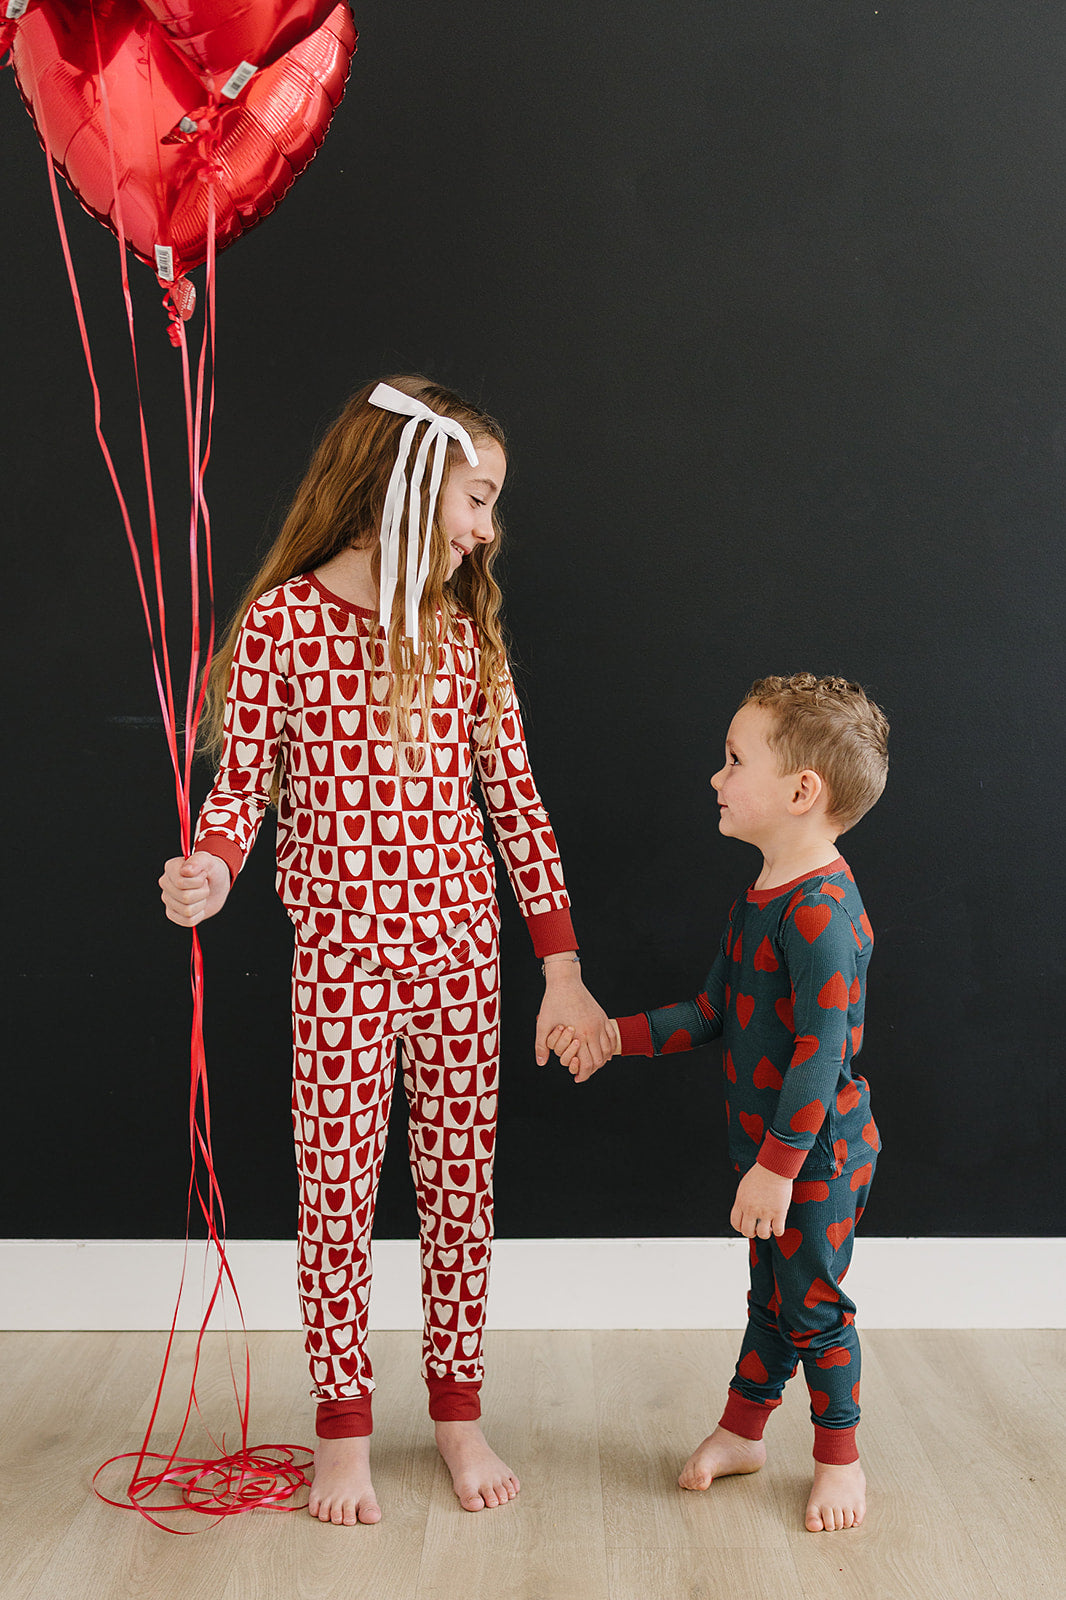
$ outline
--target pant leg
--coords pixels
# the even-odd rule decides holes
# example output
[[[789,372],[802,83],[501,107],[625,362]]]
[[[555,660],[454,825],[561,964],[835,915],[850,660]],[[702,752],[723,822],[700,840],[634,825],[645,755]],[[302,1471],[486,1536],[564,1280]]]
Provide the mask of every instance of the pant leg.
[[[726,1407],[719,1425],[746,1438],[761,1439],[769,1415],[780,1405],[785,1384],[797,1368],[796,1348],[778,1325],[779,1298],[774,1266],[774,1240],[749,1239],[749,1266],[748,1321]]]
[[[307,945],[297,945],[293,985],[294,1045],[293,1121],[300,1189],[299,1232],[299,1288],[314,1397],[319,1400],[319,1433],[352,1435],[371,1432],[370,1396],[374,1386],[366,1342],[370,1281],[370,1242],[376,1197],[387,1134],[396,1055],[392,985],[386,980],[367,980],[345,953]]]
[[[493,1231],[492,1179],[495,1145],[499,1063],[499,996],[497,931],[494,924],[480,928],[476,964],[413,987],[414,1008],[403,1040],[404,1074],[410,1109],[409,1148],[420,1222],[424,1324],[422,1369],[430,1394],[430,1415],[439,1421],[479,1417],[483,1366],[482,1349]]]
[[[851,1173],[830,1180],[795,1183],[785,1234],[767,1241],[754,1241],[753,1290],[757,1279],[762,1290],[755,1317],[749,1312],[749,1328],[730,1392],[735,1421],[743,1417],[732,1396],[763,1408],[746,1420],[763,1419],[780,1399],[785,1346],[791,1350],[789,1377],[799,1360],[803,1363],[815,1432],[815,1456],[819,1461],[845,1463],[858,1459],[854,1433],[858,1424],[861,1353],[855,1325],[855,1306],[840,1285],[851,1262],[855,1226],[865,1206],[875,1165],[873,1161]],[[772,1275],[775,1290],[764,1305],[767,1267]],[[750,1437],[761,1437],[761,1432],[732,1427]],[[777,1340],[770,1335],[770,1318],[776,1326]]]

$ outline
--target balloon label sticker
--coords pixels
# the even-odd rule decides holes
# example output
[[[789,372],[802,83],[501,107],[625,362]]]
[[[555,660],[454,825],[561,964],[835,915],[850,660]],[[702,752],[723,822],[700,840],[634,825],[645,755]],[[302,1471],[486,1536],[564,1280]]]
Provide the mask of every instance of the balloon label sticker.
[[[157,274],[159,278],[169,282],[174,279],[173,248],[156,244],[154,250]]]
[[[234,71],[221,90],[221,94],[230,99],[235,99],[242,89],[255,74],[258,69],[247,61],[242,61]]]
[[[29,0],[8,0],[5,16],[7,20],[16,20],[22,17],[26,10],[29,4]]]

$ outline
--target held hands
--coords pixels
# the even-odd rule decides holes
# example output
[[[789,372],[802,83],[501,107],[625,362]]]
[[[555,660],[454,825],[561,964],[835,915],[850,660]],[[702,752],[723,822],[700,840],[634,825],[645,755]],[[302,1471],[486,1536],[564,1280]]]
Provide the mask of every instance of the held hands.
[[[231,881],[228,867],[222,859],[206,851],[195,851],[187,858],[172,858],[166,862],[159,884],[168,919],[182,927],[192,928],[221,910],[229,893]]]
[[[585,1082],[604,1062],[593,1064],[582,1050],[582,1040],[574,1028],[567,1024],[560,1024],[551,1030],[546,1040],[547,1046],[557,1054],[562,1065],[566,1066],[577,1083]],[[606,1027],[609,1043],[604,1060],[621,1053],[621,1041],[617,1023],[614,1019],[607,1019]]]
[[[780,1176],[756,1163],[743,1177],[739,1183],[730,1219],[730,1226],[747,1238],[769,1239],[771,1235],[779,1238],[785,1230],[785,1223],[792,1195],[792,1180]]]
[[[581,981],[579,964],[568,955],[545,959],[545,994],[537,1020],[536,1041],[536,1058],[539,1065],[546,1064],[550,1052],[565,1031],[569,1037],[571,1070],[580,1082],[591,1075],[614,1053],[615,1047],[609,1019]]]

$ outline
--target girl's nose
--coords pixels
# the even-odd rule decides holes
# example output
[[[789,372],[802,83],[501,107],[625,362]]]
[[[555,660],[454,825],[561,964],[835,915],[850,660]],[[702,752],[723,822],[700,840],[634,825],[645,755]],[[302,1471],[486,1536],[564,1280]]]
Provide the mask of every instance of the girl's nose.
[[[722,768],[711,777],[711,784],[715,791],[719,791],[725,776],[725,768]]]

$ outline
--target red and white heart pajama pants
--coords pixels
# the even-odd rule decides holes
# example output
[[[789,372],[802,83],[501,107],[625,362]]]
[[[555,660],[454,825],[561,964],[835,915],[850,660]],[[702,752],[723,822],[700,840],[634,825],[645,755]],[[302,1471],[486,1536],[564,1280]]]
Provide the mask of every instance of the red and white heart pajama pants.
[[[370,1434],[373,1376],[365,1344],[371,1277],[370,1242],[379,1177],[386,1142],[398,1044],[409,1107],[409,1151],[420,1225],[424,1325],[422,1370],[429,1390],[431,1418],[449,1420],[479,1417],[483,1335],[492,1234],[492,1183],[499,1063],[499,986],[497,929],[482,918],[472,964],[428,979],[368,978],[347,951],[297,942],[293,984],[294,1050],[293,1121],[300,1186],[299,1285],[314,1396],[319,1400],[317,1433],[325,1438]]]

